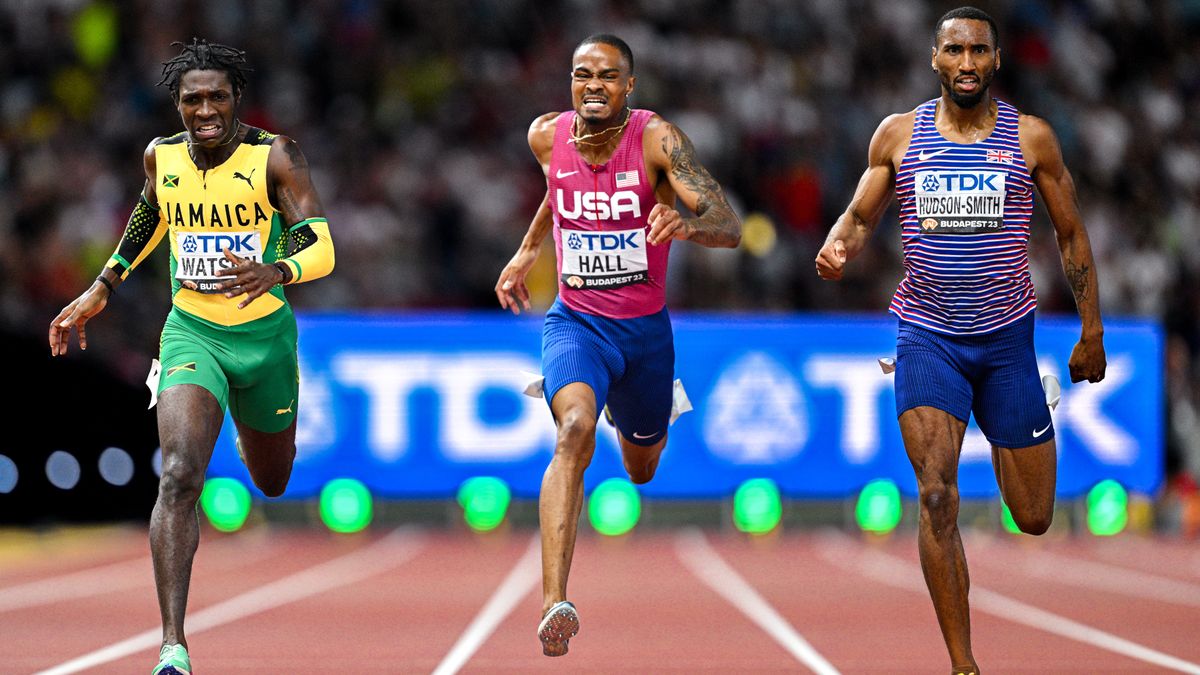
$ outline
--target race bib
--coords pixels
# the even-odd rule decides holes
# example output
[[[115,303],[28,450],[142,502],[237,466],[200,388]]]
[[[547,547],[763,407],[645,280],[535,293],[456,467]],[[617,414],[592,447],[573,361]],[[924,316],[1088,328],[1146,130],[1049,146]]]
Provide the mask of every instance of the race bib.
[[[235,264],[224,256],[223,249],[228,248],[234,255],[261,263],[263,259],[260,231],[256,230],[239,233],[199,233],[191,232],[179,235],[176,278],[181,281],[187,280],[195,282],[202,293],[217,293],[216,285],[232,276],[224,273]]]
[[[1005,183],[1006,171],[923,171],[916,174],[915,181],[916,217],[922,234],[969,234],[1002,231],[1004,226]]]
[[[568,288],[595,290],[615,288],[648,282],[648,269],[645,229],[640,228],[627,230],[595,231],[562,230],[561,279]]]

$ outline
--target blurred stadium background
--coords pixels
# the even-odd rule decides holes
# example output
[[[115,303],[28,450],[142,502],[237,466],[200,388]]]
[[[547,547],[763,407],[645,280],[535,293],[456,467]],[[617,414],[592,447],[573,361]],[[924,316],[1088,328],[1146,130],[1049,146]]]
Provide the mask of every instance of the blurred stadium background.
[[[0,15],[0,340],[8,361],[6,433],[0,444],[0,523],[21,525],[147,519],[156,491],[156,434],[144,381],[169,303],[165,253],[146,261],[89,329],[89,350],[51,361],[44,341],[49,320],[85,287],[114,247],[142,181],[140,155],[149,140],[181,128],[166,91],[155,86],[172,41],[199,36],[245,49],[254,70],[241,107],[242,121],[293,136],[305,150],[334,231],[339,265],[332,277],[288,291],[302,318],[303,385],[299,461],[289,497],[268,505],[248,482],[225,433],[213,460],[211,508],[238,518],[252,493],[255,513],[308,512],[331,479],[349,491],[326,493],[328,510],[355,525],[355,487],[365,485],[378,498],[374,515],[426,513],[447,523],[461,517],[455,496],[489,513],[515,499],[509,518],[536,522],[531,506],[553,441],[544,403],[520,396],[521,370],[537,370],[540,316],[511,318],[497,308],[492,288],[545,190],[524,140],[529,121],[543,112],[569,108],[568,59],[578,39],[601,30],[625,37],[638,60],[634,105],[655,110],[685,130],[745,221],[744,245],[732,252],[676,246],[667,290],[679,337],[679,370],[697,408],[678,423],[659,477],[644,489],[647,523],[682,518],[729,525],[734,503],[766,518],[853,520],[856,508],[894,513],[895,489],[910,497],[915,486],[895,428],[890,382],[873,363],[889,351],[895,328],[883,311],[902,273],[894,208],[844,283],[820,284],[811,266],[819,243],[853,192],[876,123],[939,93],[928,65],[933,22],[956,2],[835,2],[654,0],[379,2],[2,0]],[[1086,494],[1107,496],[1120,524],[1184,536],[1200,533],[1200,390],[1197,386],[1200,320],[1200,1],[980,2],[999,21],[1004,64],[993,85],[995,95],[1048,120],[1059,134],[1099,265],[1110,360],[1106,389],[1070,388],[1055,415],[1062,454],[1060,527],[1086,532]],[[1077,327],[1049,222],[1039,209],[1031,245],[1044,371],[1063,374]],[[990,466],[974,435],[963,463],[964,490],[984,527],[1002,527]],[[588,489],[622,473],[607,429],[588,477]],[[529,284],[541,310],[554,298],[553,250],[546,249]],[[617,518],[629,507],[624,485],[608,482]]]

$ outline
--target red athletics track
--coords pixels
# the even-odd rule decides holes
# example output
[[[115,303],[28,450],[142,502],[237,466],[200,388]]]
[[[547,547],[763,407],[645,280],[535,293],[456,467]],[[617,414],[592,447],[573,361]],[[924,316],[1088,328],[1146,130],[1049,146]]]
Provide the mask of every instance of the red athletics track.
[[[581,614],[582,629],[565,658],[544,658],[534,634],[540,608],[540,562],[532,531],[518,530],[485,536],[404,528],[349,537],[260,527],[229,536],[205,529],[193,580],[188,625],[194,664],[199,675],[231,673],[301,673],[606,672],[699,672],[946,673],[948,664],[919,570],[913,532],[874,542],[831,531],[790,533],[754,541],[725,531],[641,531],[617,540],[581,532],[570,589]],[[1200,548],[1193,543],[1140,537],[1036,539],[966,533],[964,538],[971,567],[975,651],[985,672],[1123,673],[1200,672]],[[148,673],[156,654],[159,632],[145,530],[108,528],[46,534],[0,533],[0,673]]]

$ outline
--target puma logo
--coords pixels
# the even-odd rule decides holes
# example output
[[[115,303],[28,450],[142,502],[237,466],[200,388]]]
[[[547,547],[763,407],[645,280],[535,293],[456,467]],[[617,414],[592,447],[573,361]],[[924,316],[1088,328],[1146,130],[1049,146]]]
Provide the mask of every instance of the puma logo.
[[[277,409],[275,412],[276,415],[282,415],[292,413],[295,401],[294,398],[287,408],[283,409]]]
[[[253,191],[254,187],[251,180],[253,175],[257,168],[251,170],[250,176],[246,176],[239,172],[235,171],[233,174],[233,178],[242,180],[246,181],[249,186]]]

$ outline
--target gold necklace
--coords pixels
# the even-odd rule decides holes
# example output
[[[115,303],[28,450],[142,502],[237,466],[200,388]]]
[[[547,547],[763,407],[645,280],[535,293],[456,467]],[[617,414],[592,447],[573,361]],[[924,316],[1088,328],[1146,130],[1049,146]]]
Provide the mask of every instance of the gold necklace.
[[[613,131],[620,132],[625,128],[631,117],[631,110],[626,108],[627,113],[623,122],[618,126],[609,128],[589,134],[579,135],[576,130],[580,119],[578,115],[575,116],[572,128],[568,142],[578,145],[596,146],[603,145],[609,142],[611,138],[600,141],[587,141],[586,139],[593,138]]]

